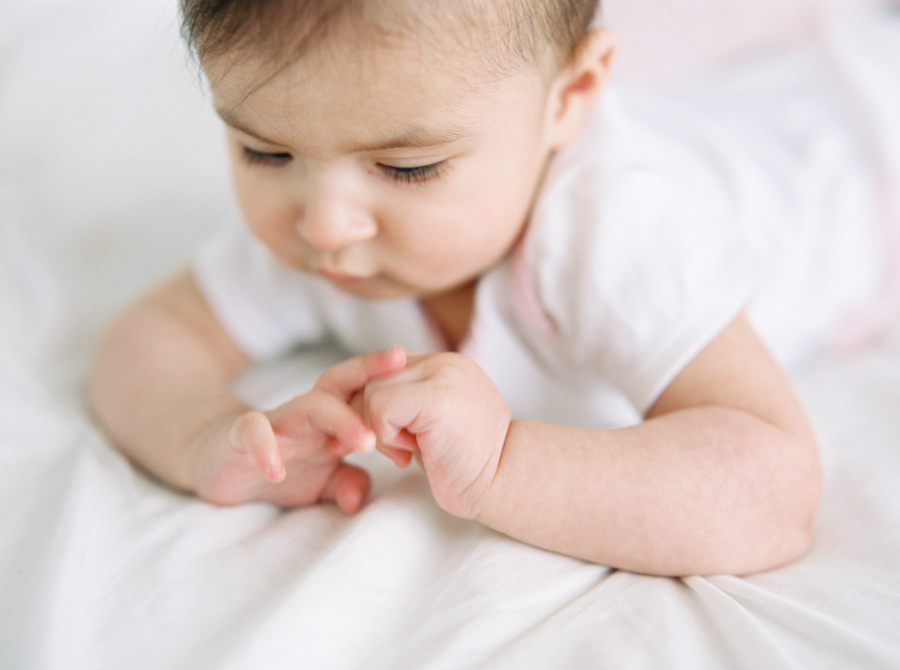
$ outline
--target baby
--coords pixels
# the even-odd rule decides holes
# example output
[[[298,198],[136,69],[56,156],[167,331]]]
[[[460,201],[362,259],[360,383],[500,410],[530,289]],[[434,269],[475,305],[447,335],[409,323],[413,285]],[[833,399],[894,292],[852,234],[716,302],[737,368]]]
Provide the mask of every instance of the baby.
[[[656,127],[652,112],[633,123],[607,84],[616,39],[594,23],[596,0],[318,0],[183,0],[184,25],[225,125],[242,226],[230,226],[205,249],[194,266],[138,302],[113,324],[100,349],[91,383],[95,413],[124,453],[163,482],[221,505],[260,500],[287,507],[332,501],[348,512],[359,510],[369,490],[369,475],[343,457],[376,448],[402,468],[417,459],[441,508],[534,545],[618,568],[663,575],[755,572],[793,561],[808,549],[822,482],[815,437],[788,380],[743,313],[765,276],[754,236],[766,211],[738,212],[724,195],[733,185]],[[331,337],[356,355],[324,372],[313,389],[270,411],[257,411],[235,396],[231,384],[252,362]]]

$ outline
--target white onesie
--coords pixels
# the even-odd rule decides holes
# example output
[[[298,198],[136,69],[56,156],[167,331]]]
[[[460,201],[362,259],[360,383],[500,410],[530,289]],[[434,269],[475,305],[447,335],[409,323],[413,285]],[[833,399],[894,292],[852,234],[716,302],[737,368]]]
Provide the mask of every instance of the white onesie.
[[[821,348],[858,305],[879,295],[890,269],[884,234],[898,214],[887,207],[886,193],[895,192],[851,120],[854,110],[838,101],[833,89],[844,79],[827,55],[807,49],[671,96],[607,91],[582,136],[554,159],[524,235],[511,254],[479,280],[471,332],[460,349],[485,368],[516,416],[587,426],[615,426],[635,423],[685,365],[743,310],[782,362],[792,362]],[[239,345],[254,359],[271,358],[293,347],[333,338],[353,354],[400,344],[418,352],[444,348],[435,329],[413,300],[368,302],[344,294],[323,280],[284,267],[236,222],[203,249],[194,266],[195,275],[214,311]]]

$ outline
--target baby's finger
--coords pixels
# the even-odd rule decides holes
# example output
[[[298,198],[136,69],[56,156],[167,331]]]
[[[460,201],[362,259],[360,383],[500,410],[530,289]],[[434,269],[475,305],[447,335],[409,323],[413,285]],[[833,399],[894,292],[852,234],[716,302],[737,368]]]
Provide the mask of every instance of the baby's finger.
[[[378,437],[378,450],[393,461],[398,467],[405,468],[410,464],[414,453],[418,451],[418,445],[416,437],[403,427],[395,424],[382,414],[376,412],[371,414],[367,412],[367,418],[372,423],[373,431]]]
[[[361,416],[365,415],[364,414],[364,393],[361,391],[355,393],[351,396],[347,402],[350,407]]]
[[[376,380],[366,386],[364,397],[364,417],[383,445],[409,451],[415,451],[418,447],[415,435],[423,418],[423,410],[432,406],[432,391],[427,384],[422,383],[424,372],[419,368],[409,368],[387,378]]]
[[[364,452],[373,450],[375,446],[375,437],[364,422],[361,416],[344,401],[336,396],[318,389],[313,389],[308,395],[302,396],[270,413],[275,431],[279,437],[289,440],[303,442],[308,439],[310,429],[330,438],[332,451],[337,455],[342,456],[354,452]]]
[[[401,468],[405,468],[408,467],[412,460],[413,452],[408,450],[382,445],[379,449],[379,451],[389,458],[396,465]]]
[[[268,417],[261,412],[252,411],[244,414],[236,420],[231,429],[230,438],[235,448],[239,451],[248,452],[256,463],[266,480],[276,484],[282,482],[286,476],[286,468],[278,448],[277,441]]]
[[[327,393],[321,393],[321,400],[309,414],[310,421],[317,430],[332,437],[333,441],[331,448],[336,455],[343,456],[354,452],[363,453],[371,453],[376,447],[376,438],[374,434],[367,426],[360,415],[340,399]]]
[[[341,462],[332,474],[323,490],[321,498],[322,501],[334,501],[343,510],[348,513],[354,513],[358,511],[369,492],[370,486],[370,477],[363,469]]]
[[[356,393],[363,389],[369,381],[376,377],[392,373],[401,370],[405,367],[407,359],[407,351],[398,345],[385,350],[346,360],[334,366],[321,375],[316,384],[316,388],[333,394],[347,401]]]

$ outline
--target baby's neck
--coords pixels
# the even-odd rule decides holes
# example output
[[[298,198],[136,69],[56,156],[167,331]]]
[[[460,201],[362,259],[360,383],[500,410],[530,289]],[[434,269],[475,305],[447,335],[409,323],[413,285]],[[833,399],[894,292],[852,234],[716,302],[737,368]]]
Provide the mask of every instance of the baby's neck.
[[[421,304],[426,313],[433,319],[440,330],[450,350],[456,351],[469,332],[470,325],[474,309],[474,298],[476,282],[472,281],[468,284],[445,293],[421,299]]]

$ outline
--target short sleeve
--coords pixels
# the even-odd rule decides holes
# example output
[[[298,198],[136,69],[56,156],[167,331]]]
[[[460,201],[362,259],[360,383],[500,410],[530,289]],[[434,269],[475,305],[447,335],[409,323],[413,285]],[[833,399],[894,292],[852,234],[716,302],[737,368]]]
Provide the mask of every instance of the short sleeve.
[[[526,279],[512,277],[512,292],[529,283],[551,328],[536,328],[526,319],[520,298],[513,301],[521,333],[546,363],[567,375],[600,378],[621,390],[643,414],[678,373],[747,306],[768,273],[760,247],[742,224],[730,177],[711,168],[707,161],[660,137],[646,137],[623,122],[599,133],[591,154],[559,165],[537,205],[522,249],[523,261],[517,270],[513,262],[510,274],[527,273]]]

